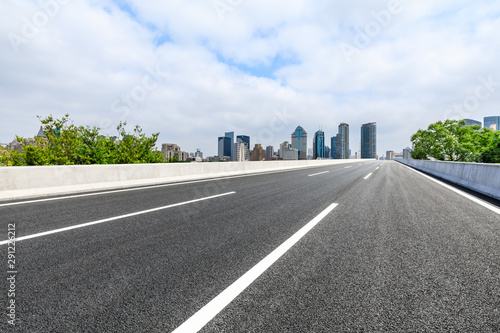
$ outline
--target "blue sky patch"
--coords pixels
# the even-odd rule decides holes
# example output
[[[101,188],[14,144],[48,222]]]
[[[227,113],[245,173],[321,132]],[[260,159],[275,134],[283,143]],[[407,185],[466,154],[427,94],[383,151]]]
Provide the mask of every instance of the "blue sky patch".
[[[216,53],[218,61],[232,67],[236,68],[241,71],[247,74],[257,77],[263,77],[271,79],[276,79],[275,72],[280,69],[284,67],[301,64],[299,63],[301,62],[294,58],[290,57],[285,57],[279,53],[275,56],[271,63],[267,64],[261,63],[254,66],[233,61],[233,60],[224,58],[220,53]]]

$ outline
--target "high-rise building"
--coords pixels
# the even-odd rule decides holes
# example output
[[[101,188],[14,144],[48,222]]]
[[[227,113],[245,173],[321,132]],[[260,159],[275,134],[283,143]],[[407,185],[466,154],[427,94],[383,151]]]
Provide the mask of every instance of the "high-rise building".
[[[282,159],[285,160],[298,160],[298,150],[294,148],[288,147],[290,148],[285,148],[283,152],[283,156]]]
[[[235,161],[237,162],[241,162],[249,160],[250,158],[249,150],[246,143],[244,142],[237,142],[234,144],[235,156]]]
[[[307,160],[307,132],[300,126],[298,126],[291,136],[292,142],[292,148],[294,148],[298,150],[299,160]]]
[[[333,159],[337,159],[337,136],[333,136],[332,138],[331,136],[331,158]]]
[[[253,150],[251,151],[250,156],[250,160],[253,161],[261,161],[265,159],[266,157],[266,153],[264,149],[262,148],[261,144],[255,144],[255,146]]]
[[[469,126],[478,125],[481,127],[482,127],[482,123],[479,121],[478,121],[471,119],[464,119],[465,123],[466,122],[465,126]]]
[[[488,128],[494,131],[499,131],[500,129],[500,116],[490,116],[484,118],[484,127],[487,128]]]
[[[273,158],[274,152],[274,147],[270,145],[266,147],[266,159],[270,160],[271,159]]]
[[[337,138],[337,158],[340,159],[349,159],[350,157],[349,142],[349,125],[345,123],[341,123],[339,126]]]
[[[331,157],[331,150],[329,146],[325,146],[325,158],[330,159]]]
[[[284,158],[284,152],[289,149],[291,148],[291,146],[288,141],[286,141],[281,144],[280,145],[279,156],[280,158]]]
[[[250,137],[245,135],[238,135],[236,138],[236,142],[243,142],[247,144],[247,148],[250,149]]]
[[[164,157],[164,160],[171,160],[173,159],[179,161],[186,161],[189,157],[189,153],[182,151],[180,147],[176,144],[166,143],[162,145],[162,150],[161,150]]]
[[[199,148],[198,147],[194,156],[203,159],[203,154]]]
[[[231,155],[231,141],[230,137],[223,136],[225,137],[219,137],[218,140],[218,157],[222,157],[225,156],[230,157]]]
[[[361,130],[361,159],[375,159],[377,154],[376,149],[377,138],[376,137],[376,122],[368,123],[362,125]]]
[[[224,136],[230,138],[230,155],[231,161],[234,161],[235,157],[234,152],[234,145],[235,141],[234,132],[226,132]]]
[[[386,160],[393,160],[395,155],[394,151],[387,151],[386,154]]]
[[[324,158],[325,158],[325,149],[324,132],[320,130],[315,133],[313,140],[313,159]]]

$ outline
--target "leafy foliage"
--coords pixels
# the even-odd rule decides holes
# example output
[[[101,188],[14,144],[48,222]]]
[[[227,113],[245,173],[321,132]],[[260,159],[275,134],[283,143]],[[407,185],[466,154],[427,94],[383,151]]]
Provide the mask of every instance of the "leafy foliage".
[[[412,154],[412,158],[417,159],[427,159],[430,157],[444,161],[478,162],[487,161],[483,158],[486,151],[490,151],[495,142],[495,138],[499,136],[494,132],[486,128],[482,128],[478,125],[470,126],[466,126],[465,120],[446,120],[445,122],[439,121],[430,125],[427,130],[418,130],[411,138],[414,148]]]
[[[500,163],[500,133],[498,130],[493,144],[486,150],[482,153],[481,158],[482,162],[487,163]]]
[[[35,137],[34,142],[16,136],[17,141],[21,143],[22,153],[11,149],[0,155],[0,162],[13,166],[36,165],[78,165],[101,164],[164,163],[162,153],[154,148],[159,134],[155,133],[150,137],[146,136],[139,126],[135,127],[133,133],[128,133],[125,128],[127,123],[121,121],[117,128],[118,137],[101,136],[97,127],[92,128],[71,124],[68,113],[60,119],[54,119],[51,115],[41,120],[44,137]]]

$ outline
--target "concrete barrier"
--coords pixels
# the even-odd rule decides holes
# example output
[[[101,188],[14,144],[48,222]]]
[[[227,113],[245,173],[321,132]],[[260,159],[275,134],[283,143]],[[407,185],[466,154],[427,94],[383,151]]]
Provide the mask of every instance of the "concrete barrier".
[[[500,200],[500,165],[496,164],[489,164],[454,162],[415,160],[400,160],[399,162],[441,178],[470,189],[494,198]]]
[[[124,188],[129,187],[198,180],[275,171],[317,167],[337,164],[352,163],[359,163],[361,160],[306,160],[304,161],[229,162],[219,163],[180,163],[158,164],[106,165],[68,166],[4,167],[0,167],[0,200],[8,200],[51,195]]]

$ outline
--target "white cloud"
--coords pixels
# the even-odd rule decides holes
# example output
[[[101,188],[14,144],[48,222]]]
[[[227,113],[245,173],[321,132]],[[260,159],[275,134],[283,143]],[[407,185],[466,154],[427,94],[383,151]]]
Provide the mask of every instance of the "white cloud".
[[[39,125],[36,116],[71,114],[76,123],[100,126],[108,122],[115,125],[121,120],[141,125],[147,133],[160,132],[159,144],[173,141],[189,152],[201,147],[207,156],[217,153],[217,137],[228,131],[250,135],[253,143],[276,145],[290,138],[291,133],[300,123],[311,136],[321,126],[329,137],[335,135],[340,121],[351,124],[351,149],[359,149],[359,127],[366,122],[378,122],[379,155],[388,150],[400,150],[410,144],[408,139],[416,130],[445,117],[448,109],[472,96],[482,77],[500,82],[500,66],[498,62],[500,3],[492,1],[400,1],[401,10],[377,26],[377,17],[391,8],[390,1],[263,1],[232,1],[232,9],[220,18],[211,1],[192,0],[155,2],[121,1],[121,8],[112,1],[74,0],[60,3],[51,17],[38,3],[59,3],[48,0],[37,2],[23,0],[0,3],[0,89],[0,142],[10,142],[15,134],[30,136],[36,133]],[[499,115],[500,86],[467,115],[479,120],[488,115]],[[349,64],[340,48],[341,42],[358,47]],[[287,119],[285,126],[276,126],[275,119],[284,109],[294,120]],[[355,45],[360,31],[370,35],[363,45]],[[25,24],[39,26],[26,38]],[[11,44],[13,33],[23,38],[19,45]],[[162,72],[156,79],[151,80],[150,70]],[[116,101],[137,94],[127,103]],[[161,46],[156,45],[159,38],[165,41]],[[43,23],[43,12],[49,18]]]

